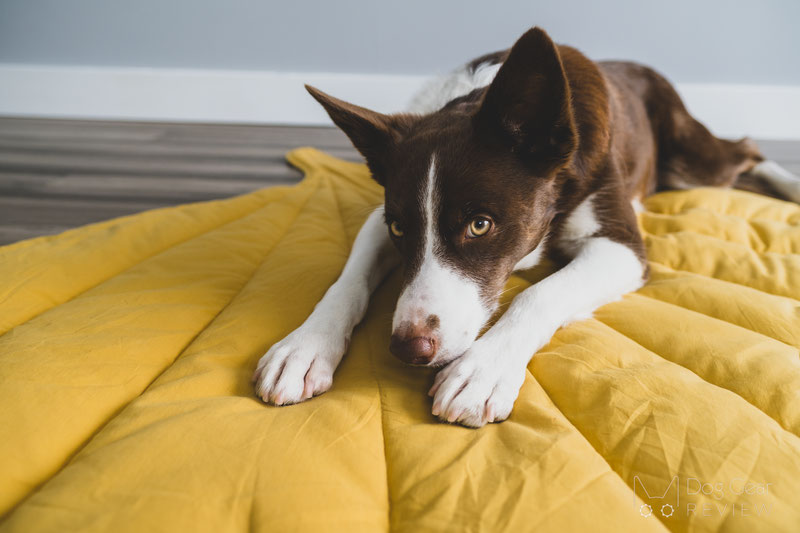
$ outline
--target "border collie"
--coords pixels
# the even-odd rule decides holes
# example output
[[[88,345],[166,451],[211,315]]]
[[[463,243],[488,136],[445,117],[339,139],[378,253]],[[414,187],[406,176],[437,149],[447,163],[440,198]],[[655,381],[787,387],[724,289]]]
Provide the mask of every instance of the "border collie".
[[[647,276],[645,250],[634,213],[642,198],[658,190],[706,186],[729,187],[745,181],[760,182],[784,198],[800,202],[800,179],[763,157],[752,140],[729,141],[715,137],[687,111],[671,84],[651,68],[628,62],[593,62],[574,48],[555,44],[543,30],[533,27],[509,49],[478,58],[446,78],[433,81],[415,98],[410,113],[386,115],[339,100],[307,85],[307,89],[363,155],[374,179],[385,188],[385,203],[366,219],[340,276],[300,327],[271,347],[258,363],[254,378],[257,396],[274,405],[294,404],[327,391],[353,331],[365,313],[371,293],[400,258],[403,265],[403,284],[393,317],[390,351],[408,364],[440,367],[430,391],[433,415],[445,421],[475,427],[508,418],[534,353],[547,343],[558,328],[591,315],[595,309],[641,287]],[[512,272],[533,267],[544,257],[558,258],[565,266],[519,294],[499,320],[481,336],[477,337],[497,309],[499,296]]]

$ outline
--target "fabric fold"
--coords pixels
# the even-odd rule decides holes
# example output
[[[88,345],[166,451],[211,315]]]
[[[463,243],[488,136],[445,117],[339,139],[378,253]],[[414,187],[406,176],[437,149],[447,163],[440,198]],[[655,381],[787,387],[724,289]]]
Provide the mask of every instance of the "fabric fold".
[[[475,430],[442,423],[432,416],[428,392],[435,370],[404,366],[388,352],[388,337],[402,273],[394,271],[377,290],[327,393],[296,406],[270,407],[255,397],[249,377],[264,351],[302,323],[342,269],[361,223],[384,195],[363,164],[342,161],[309,147],[286,155],[307,176],[299,186],[260,191],[234,199],[153,211],[0,248],[0,516],[0,532],[11,531],[499,531],[793,531],[800,522],[800,262],[799,206],[733,190],[702,189],[664,193],[648,198],[640,218],[651,264],[651,280],[640,291],[599,309],[593,318],[563,327],[534,358],[510,419]],[[549,272],[545,267],[510,278],[503,304]]]

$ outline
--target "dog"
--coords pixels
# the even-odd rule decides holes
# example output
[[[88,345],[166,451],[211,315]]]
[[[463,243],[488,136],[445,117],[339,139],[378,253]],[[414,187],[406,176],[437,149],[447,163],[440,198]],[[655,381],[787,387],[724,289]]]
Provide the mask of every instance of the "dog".
[[[373,178],[385,188],[385,203],[366,219],[341,274],[303,324],[271,348],[259,361],[254,376],[256,395],[274,405],[294,404],[330,390],[335,370],[347,348],[351,332],[364,316],[371,293],[401,257],[404,278],[393,318],[389,350],[406,364],[441,367],[428,394],[433,397],[432,414],[445,421],[476,428],[509,417],[531,358],[561,326],[591,316],[595,309],[641,287],[648,276],[645,250],[634,213],[642,198],[658,190],[756,183],[789,200],[800,202],[800,179],[764,157],[752,140],[729,141],[717,138],[689,114],[669,81],[648,67],[626,62],[593,62],[574,48],[555,44],[541,28],[531,28],[508,50],[481,56],[449,76],[431,82],[414,100],[410,112],[388,116],[335,98],[309,86],[305,86],[364,157]],[[566,262],[559,270],[520,293],[493,326],[478,336],[498,306],[499,295],[512,272],[533,267],[547,256]]]

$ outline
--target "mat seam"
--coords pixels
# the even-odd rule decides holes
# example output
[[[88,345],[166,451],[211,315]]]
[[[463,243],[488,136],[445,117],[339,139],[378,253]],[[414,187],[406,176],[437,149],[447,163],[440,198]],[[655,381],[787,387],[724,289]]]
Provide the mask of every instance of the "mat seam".
[[[4,332],[0,334],[0,340],[4,336],[18,327],[24,325],[33,320],[58,307],[69,303],[77,299],[113,278],[124,274],[132,269],[172,248],[182,245],[196,238],[213,231],[217,230],[242,219],[265,207],[273,201],[270,201],[265,204],[260,205],[241,215],[226,221],[219,225],[215,226],[186,238],[174,242],[142,258],[120,270],[115,272],[86,288],[72,295],[65,300],[57,303],[25,319],[21,322],[16,324]],[[176,209],[174,207],[165,209]]]
[[[542,389],[565,420],[589,445],[592,449],[608,467],[621,481],[633,498],[637,498],[635,490],[628,486],[627,482],[622,475],[600,451],[592,442],[583,431],[581,431],[573,421],[561,408],[551,396],[540,380],[536,379]],[[691,370],[665,358],[642,345],[635,340],[620,332],[596,318],[593,319],[607,327],[616,333],[624,337],[664,362],[675,365],[685,370],[698,377],[699,380],[713,387],[721,389],[736,395],[747,403],[751,405],[749,401],[738,395],[728,390],[706,381]],[[776,420],[775,422],[792,437],[796,437],[793,433],[785,429]],[[774,421],[774,419],[759,409],[755,405],[753,407],[770,419]],[[667,525],[659,518],[659,522],[667,529],[671,531]]]
[[[21,505],[34,496],[67,467],[71,464],[76,457],[116,418],[120,415],[134,402],[148,391],[152,385],[178,361],[198,338],[241,293],[252,280],[255,273],[269,256],[274,249],[283,239],[291,226],[291,222],[283,235],[266,253],[253,270],[253,274],[245,281],[239,289],[202,328],[188,341],[167,366],[156,375],[145,387],[141,392],[123,404],[108,418],[87,437],[84,442],[75,449],[54,474],[50,476],[14,505],[3,518],[4,522],[13,515]],[[315,188],[300,208],[292,222],[294,222],[317,188]],[[252,212],[240,217],[248,216]],[[230,220],[230,223],[237,221],[237,220]],[[228,223],[216,228],[222,227]]]
[[[718,317],[693,309],[646,294],[639,292],[635,293],[631,293],[648,299],[654,301],[677,308],[683,311],[687,311],[693,313],[718,321],[744,331],[749,332],[762,338],[777,342],[800,353],[800,349],[798,347],[760,332],[722,318]]]
[[[386,481],[387,499],[387,531],[392,532],[392,513],[393,509],[391,491],[391,487],[389,471],[389,462],[386,429],[384,390],[381,384],[381,380],[375,364],[374,355],[371,350],[369,359],[372,372],[378,391],[378,397],[380,404],[379,413],[380,411],[381,435],[382,439]]]
[[[726,279],[719,278],[714,276],[709,276],[688,270],[678,268],[674,268],[667,264],[653,260],[648,255],[647,261],[663,266],[663,267],[676,272],[687,272],[713,279],[733,284],[742,287],[744,287],[778,297],[782,297],[796,301],[800,306],[800,299],[784,294],[778,294],[774,292],[754,287],[753,286]],[[783,254],[775,254],[779,256]]]
[[[548,398],[552,405],[556,409],[563,419],[565,424],[583,439],[583,440],[595,454],[608,468],[608,472],[617,477],[622,484],[633,497],[633,499],[637,499],[635,491],[629,487],[627,482],[620,473],[612,465],[609,461],[598,449],[592,442],[576,425],[559,406],[541,382],[530,369],[526,367],[527,371],[538,384],[542,391]],[[532,358],[536,356],[540,352],[537,351]]]
[[[800,443],[800,436],[787,428],[772,416],[761,409],[746,398],[735,392],[721,385],[709,381],[690,368],[667,358],[640,343],[597,317],[593,317],[593,319],[607,327],[611,330],[629,340],[651,354],[663,361],[681,368],[691,373],[704,383],[717,389],[725,391],[738,397],[769,419],[776,423],[780,428]]]

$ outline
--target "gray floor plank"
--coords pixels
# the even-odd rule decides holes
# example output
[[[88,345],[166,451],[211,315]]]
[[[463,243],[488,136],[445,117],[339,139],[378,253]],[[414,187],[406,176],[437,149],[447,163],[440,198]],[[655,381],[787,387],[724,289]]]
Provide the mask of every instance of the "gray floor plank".
[[[162,140],[132,143],[126,140],[85,142],[81,140],[63,139],[21,139],[0,137],[0,150],[8,152],[38,154],[95,154],[99,153],[123,157],[148,156],[180,158],[184,157],[204,159],[233,159],[237,161],[272,159],[282,161],[286,153],[297,146],[290,143],[283,145],[259,143],[248,144],[242,143],[187,142]],[[354,159],[359,157],[352,147],[329,147],[323,149],[334,156],[349,159]]]
[[[154,140],[163,135],[165,131],[161,125],[152,125],[146,126],[137,122],[127,126],[114,123],[83,121],[61,120],[5,118],[0,117],[0,137],[10,137],[31,139],[54,138],[82,139],[88,141],[94,140],[115,139],[133,141]]]
[[[70,225],[33,226],[33,227],[22,225],[0,225],[0,246],[7,244],[11,244],[16,242],[33,238],[61,233],[72,228]]]
[[[138,201],[178,203],[188,201],[202,201],[247,193],[262,188],[264,184],[252,180],[230,179],[210,179],[192,178],[172,179],[168,176],[84,175],[79,174],[59,175],[25,174],[7,173],[0,172],[0,197],[55,198],[75,198],[134,202]],[[296,177],[290,176],[280,184],[290,184],[296,182]]]
[[[252,159],[205,156],[196,156],[179,158],[154,155],[124,155],[100,152],[66,153],[44,152],[27,152],[16,150],[0,149],[0,170],[27,173],[62,174],[70,173],[148,175],[155,174],[178,177],[212,177],[220,179],[237,178],[264,179],[265,183],[277,179],[283,181],[295,172],[285,161],[283,157]]]
[[[15,226],[37,228],[53,226],[66,227],[73,227],[150,209],[172,205],[168,202],[131,202],[106,199],[100,202],[91,199],[71,198],[35,198],[0,196],[0,212],[2,212],[2,226]]]
[[[272,126],[194,124],[17,118],[0,117],[0,244],[63,231],[69,228],[164,206],[229,197],[265,187],[296,183],[303,175],[285,162],[286,151],[302,146],[315,146],[345,159],[361,160],[343,133],[333,128],[307,128]]]

